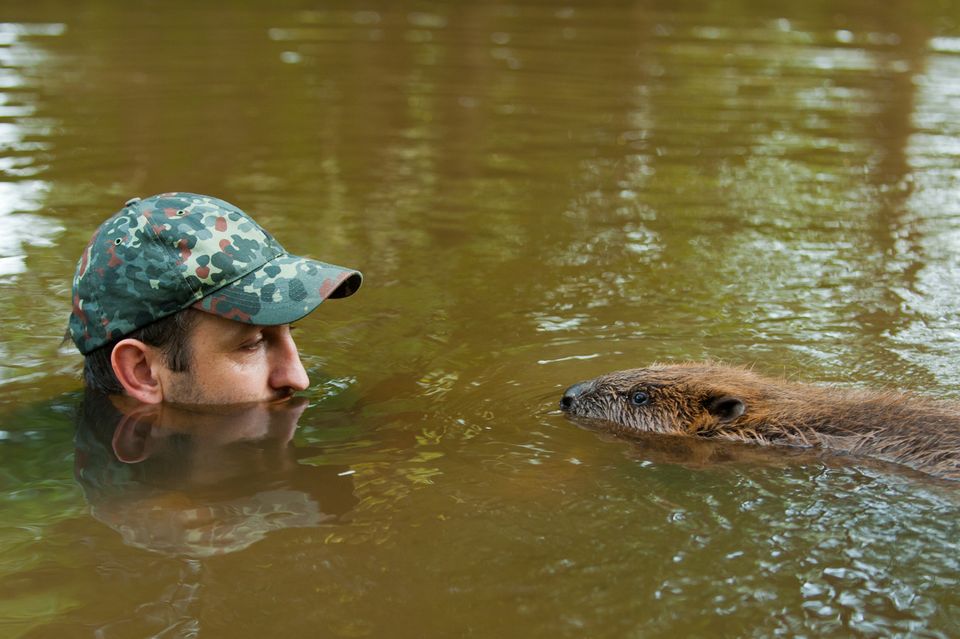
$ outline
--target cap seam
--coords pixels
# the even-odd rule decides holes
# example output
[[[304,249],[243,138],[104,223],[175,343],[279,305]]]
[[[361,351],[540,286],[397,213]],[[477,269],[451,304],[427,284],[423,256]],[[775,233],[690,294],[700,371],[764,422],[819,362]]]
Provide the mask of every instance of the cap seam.
[[[156,230],[153,222],[151,213],[144,212],[147,218],[148,225],[158,242],[168,254],[168,257],[173,259],[173,263],[175,264],[180,261],[179,256],[173,252],[172,248],[165,243],[160,235]],[[191,283],[183,273],[178,273],[184,282],[192,291],[191,298],[203,290],[193,286]]]

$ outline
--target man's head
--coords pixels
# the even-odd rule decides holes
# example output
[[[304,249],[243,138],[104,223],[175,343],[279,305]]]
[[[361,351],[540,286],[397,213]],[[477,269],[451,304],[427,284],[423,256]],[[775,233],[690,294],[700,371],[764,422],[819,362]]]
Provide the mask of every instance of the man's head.
[[[280,244],[245,213],[220,199],[186,193],[171,193],[132,201],[100,226],[79,260],[73,284],[73,306],[69,326],[70,337],[86,357],[85,376],[88,385],[108,392],[124,392],[146,402],[166,401],[217,403],[274,399],[306,386],[307,380],[290,335],[289,324],[307,315],[326,298],[346,297],[356,291],[363,279],[359,272],[286,253]]]

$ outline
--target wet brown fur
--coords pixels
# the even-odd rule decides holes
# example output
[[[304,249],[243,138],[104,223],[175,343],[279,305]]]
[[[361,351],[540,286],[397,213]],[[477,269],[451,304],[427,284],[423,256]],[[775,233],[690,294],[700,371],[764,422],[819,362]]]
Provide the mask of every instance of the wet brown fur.
[[[779,379],[766,378],[747,369],[711,363],[683,363],[614,372],[570,388],[561,405],[570,416],[604,420],[613,424],[616,431],[690,435],[723,440],[817,447],[899,463],[929,474],[960,481],[960,403],[929,399],[915,395],[886,391],[867,391],[801,384]],[[636,406],[630,400],[639,390],[649,395],[648,403]]]

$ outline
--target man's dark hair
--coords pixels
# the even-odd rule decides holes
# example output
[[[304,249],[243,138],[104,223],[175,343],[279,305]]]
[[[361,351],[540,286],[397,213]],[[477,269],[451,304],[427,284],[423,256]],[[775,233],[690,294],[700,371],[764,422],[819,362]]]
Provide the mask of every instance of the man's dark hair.
[[[108,343],[92,351],[85,356],[83,378],[87,389],[107,394],[122,394],[125,390],[115,375],[111,362],[112,351],[120,340],[130,338],[137,339],[160,350],[166,366],[174,372],[185,372],[189,370],[191,357],[190,340],[191,331],[198,320],[200,311],[188,308],[156,321]]]

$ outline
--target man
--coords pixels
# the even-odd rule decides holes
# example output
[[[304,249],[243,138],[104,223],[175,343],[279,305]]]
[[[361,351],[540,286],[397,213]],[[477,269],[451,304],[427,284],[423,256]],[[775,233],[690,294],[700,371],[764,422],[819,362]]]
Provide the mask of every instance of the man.
[[[84,379],[88,389],[111,394],[125,394],[143,403],[222,404],[285,399],[309,383],[290,332],[290,324],[312,312],[324,299],[352,296],[363,280],[358,271],[288,254],[280,244],[244,212],[221,199],[188,193],[168,193],[144,199],[134,198],[99,227],[79,260],[73,283],[73,304],[68,333],[85,358]]]

